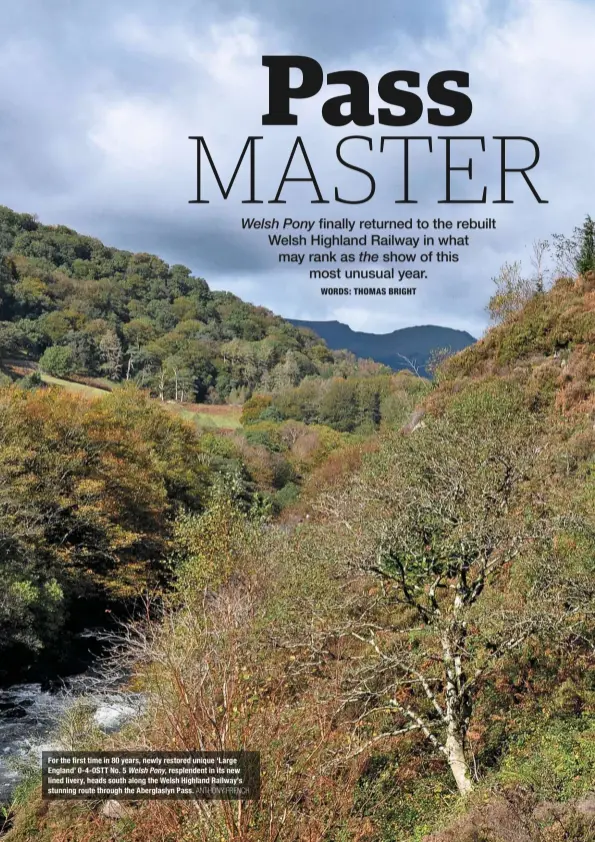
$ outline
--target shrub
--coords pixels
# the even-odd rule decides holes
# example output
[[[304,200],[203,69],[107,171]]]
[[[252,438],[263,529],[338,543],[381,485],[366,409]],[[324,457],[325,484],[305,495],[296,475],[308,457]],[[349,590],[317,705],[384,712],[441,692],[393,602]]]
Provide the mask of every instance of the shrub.
[[[279,428],[274,424],[270,422],[262,422],[264,423],[253,424],[246,430],[245,435],[246,441],[252,445],[262,445],[272,452],[277,452],[286,449],[282,444],[279,434]]]
[[[284,419],[284,417],[277,407],[273,406],[269,406],[264,409],[260,415],[257,420],[260,421],[265,421],[282,422]]]
[[[273,502],[275,509],[279,512],[285,508],[297,502],[299,495],[299,488],[295,483],[290,481],[274,495]]]
[[[23,377],[18,381],[18,384],[21,388],[29,390],[34,389],[41,387],[44,384],[40,375],[37,371],[35,371]]]
[[[595,717],[587,715],[583,717],[558,718],[550,722],[539,722],[528,731],[520,735],[511,746],[503,762],[497,778],[504,784],[513,784],[528,787],[531,791],[538,792],[542,798],[563,801],[582,795],[589,790],[595,777]]]
[[[243,427],[258,422],[263,411],[270,407],[272,400],[270,395],[255,394],[244,403],[240,420]]]
[[[58,346],[54,345],[46,349],[39,361],[39,366],[41,370],[51,375],[58,377],[64,377],[72,373],[74,366],[73,354],[71,348],[64,346]]]

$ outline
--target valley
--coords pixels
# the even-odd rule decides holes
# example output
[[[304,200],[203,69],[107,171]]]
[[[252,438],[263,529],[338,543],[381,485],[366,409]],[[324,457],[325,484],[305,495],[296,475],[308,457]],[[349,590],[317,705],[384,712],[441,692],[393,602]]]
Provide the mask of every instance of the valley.
[[[0,739],[4,739],[0,779],[9,795],[0,824],[7,842],[192,842],[591,842],[595,837],[593,814],[594,751],[595,517],[595,236],[588,220],[574,240],[573,273],[529,279],[504,269],[486,306],[493,324],[481,339],[437,326],[413,327],[384,336],[360,334],[337,322],[292,323],[230,295],[211,291],[206,281],[155,256],[118,251],[61,226],[44,226],[31,216],[0,209],[0,321],[0,671]],[[253,801],[43,801],[35,753],[44,741],[93,753],[242,749],[260,752],[261,796]],[[94,698],[64,709],[53,685],[73,670],[110,690],[110,677],[120,676],[119,699]],[[72,665],[77,647],[102,630],[113,629],[108,660]],[[6,757],[20,754],[29,742],[34,758],[12,781]]]

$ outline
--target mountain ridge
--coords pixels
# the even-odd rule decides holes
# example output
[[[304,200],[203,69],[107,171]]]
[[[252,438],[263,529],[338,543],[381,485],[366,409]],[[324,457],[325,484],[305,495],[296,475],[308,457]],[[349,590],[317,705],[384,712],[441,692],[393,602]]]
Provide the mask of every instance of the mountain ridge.
[[[469,332],[436,325],[415,325],[380,334],[354,330],[349,326],[337,320],[309,320],[287,319],[294,326],[311,330],[324,341],[333,350],[347,349],[359,357],[372,359],[396,370],[410,367],[409,361],[424,373],[432,351],[442,348],[448,348],[453,352],[458,352],[478,341]]]

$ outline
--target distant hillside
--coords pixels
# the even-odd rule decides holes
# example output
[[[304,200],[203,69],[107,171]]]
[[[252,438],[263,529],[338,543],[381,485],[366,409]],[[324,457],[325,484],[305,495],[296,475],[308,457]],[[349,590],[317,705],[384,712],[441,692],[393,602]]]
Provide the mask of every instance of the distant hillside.
[[[252,305],[227,292],[211,290],[204,279],[192,275],[191,270],[181,264],[169,265],[155,255],[115,249],[62,225],[42,225],[32,214],[20,214],[0,205],[0,375],[4,359],[39,361],[42,372],[60,378],[75,376],[108,378],[112,383],[131,379],[163,400],[180,402],[241,403],[255,391],[276,391],[297,386],[304,378],[317,375],[325,378],[357,372],[359,364],[351,354],[331,352],[320,339],[291,325],[265,308]]]
[[[417,326],[400,329],[387,334],[377,334],[354,331],[347,325],[336,321],[308,321],[287,319],[290,323],[298,327],[308,328],[325,341],[332,350],[347,349],[358,357],[369,358],[398,370],[409,367],[404,356],[423,372],[433,349],[450,348],[454,353],[462,350],[477,341],[468,332],[433,325]]]

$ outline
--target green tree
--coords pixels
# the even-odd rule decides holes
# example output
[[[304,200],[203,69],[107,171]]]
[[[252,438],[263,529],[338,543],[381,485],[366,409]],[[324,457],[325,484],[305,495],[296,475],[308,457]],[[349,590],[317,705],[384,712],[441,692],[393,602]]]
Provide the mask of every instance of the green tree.
[[[247,426],[258,422],[262,412],[270,406],[273,398],[269,395],[255,394],[243,404],[241,419],[242,426]]]
[[[587,216],[581,230],[580,239],[580,249],[576,265],[577,270],[579,274],[583,275],[590,271],[595,269],[595,223],[591,217]]]
[[[327,425],[341,432],[350,432],[354,430],[360,421],[357,388],[357,383],[337,378],[330,382],[320,401],[319,408],[319,423]]]
[[[26,350],[30,344],[26,333],[20,325],[13,322],[0,322],[0,357],[7,356],[21,352]]]
[[[99,367],[99,353],[96,341],[93,336],[86,331],[70,331],[64,338],[65,343],[72,350],[74,370],[82,374],[95,374]]]
[[[0,319],[5,319],[10,316],[14,305],[13,295],[14,281],[15,281],[13,272],[15,267],[3,256],[0,260]]]
[[[123,356],[123,352],[121,343],[115,331],[111,330],[104,334],[99,344],[99,350],[102,361],[101,367],[106,376],[112,380],[116,381],[120,380],[122,374]]]
[[[147,344],[157,337],[158,332],[155,326],[148,317],[133,318],[131,321],[124,325],[123,330],[124,336],[128,344],[134,346],[138,349],[142,346]]]
[[[39,319],[38,323],[42,331],[49,339],[52,344],[56,344],[60,342],[72,328],[70,319],[61,311],[53,311],[46,314]]]
[[[40,359],[39,364],[41,370],[56,377],[65,377],[72,373],[74,369],[74,356],[71,348],[67,346],[59,346],[56,345],[48,347]]]
[[[38,371],[34,371],[29,374],[19,379],[18,384],[20,388],[29,390],[36,389],[43,386],[43,381]]]

